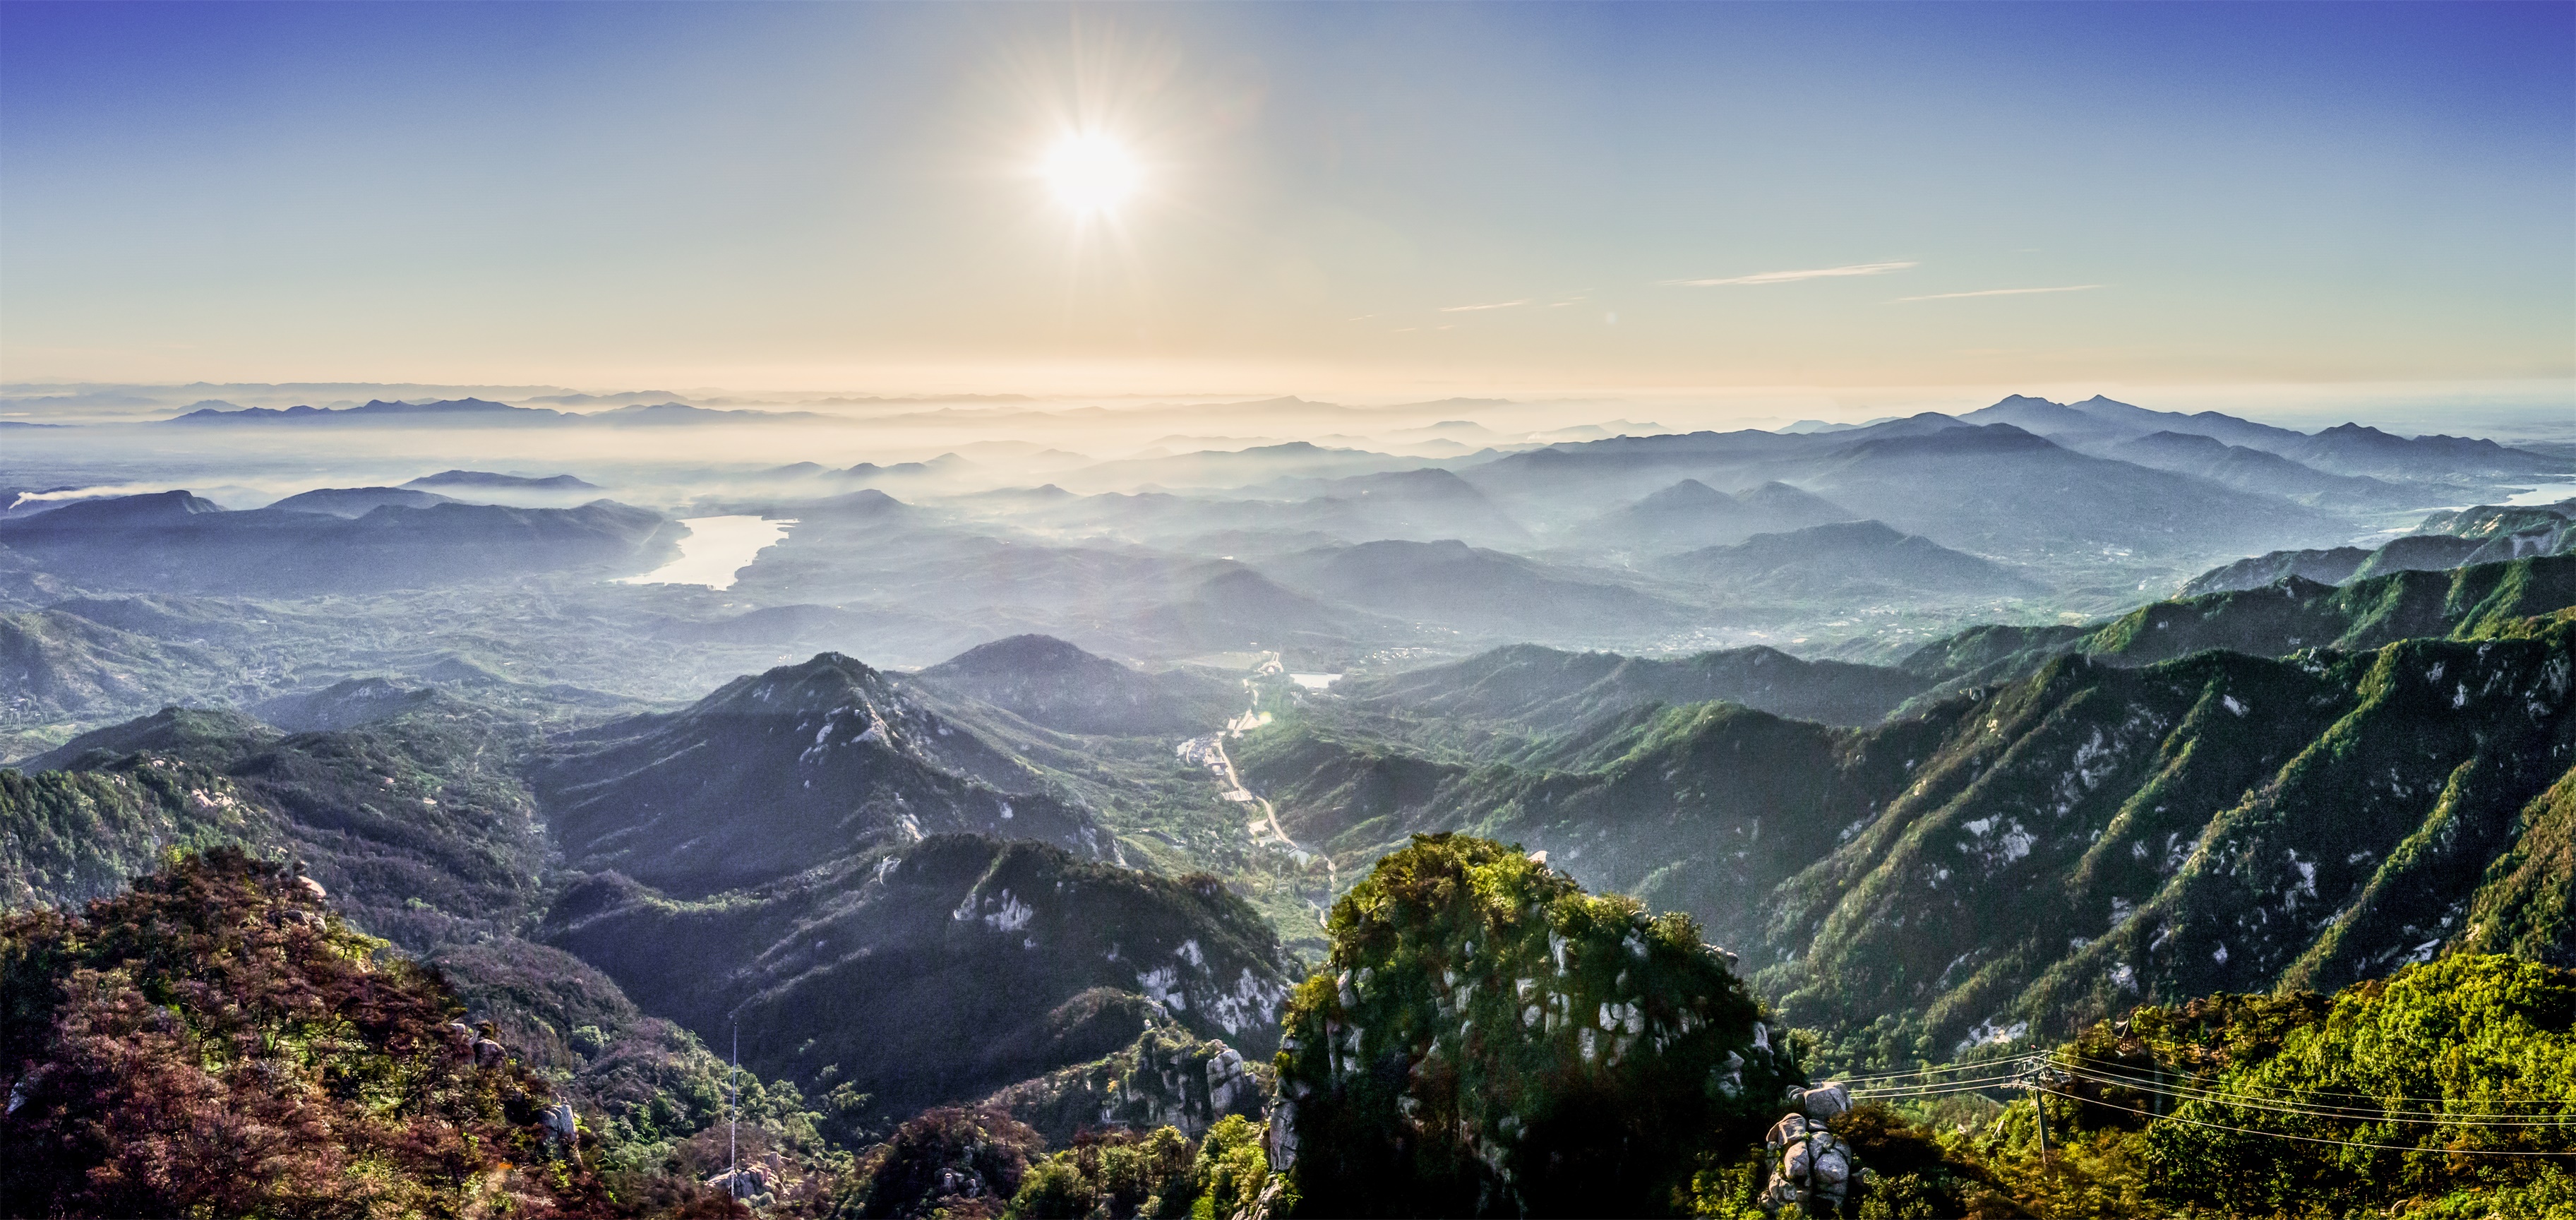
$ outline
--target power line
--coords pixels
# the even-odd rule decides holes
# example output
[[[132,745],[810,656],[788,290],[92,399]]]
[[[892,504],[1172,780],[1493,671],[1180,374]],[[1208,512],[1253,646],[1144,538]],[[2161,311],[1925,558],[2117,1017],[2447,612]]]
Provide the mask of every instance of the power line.
[[[2312,1089],[2293,1089],[2293,1091],[2314,1096],[2337,1096],[2377,1102],[2402,1101],[2429,1102],[2450,1102],[2453,1098],[2397,1095],[2384,1096],[2338,1090]],[[2098,1070],[2136,1072],[2135,1068],[2121,1061],[2104,1060],[2063,1052],[2053,1052],[2050,1058],[2068,1060],[2094,1067]],[[2525,1105],[2563,1107],[2569,1104],[2563,1101],[2535,1098],[2501,1098],[2484,1101],[2479,1104],[2502,1105]],[[2191,1070],[2177,1067],[2176,1071],[2192,1074]]]
[[[2074,1065],[2063,1069],[2092,1082],[2163,1096],[2177,1100],[2359,1122],[2398,1122],[2424,1125],[2541,1128],[2576,1127],[2576,1118],[2501,1118],[2455,1115],[2407,1115],[2391,1113],[2385,1109],[2288,1104],[2260,1095],[2209,1090],[2187,1085],[2170,1085]]]
[[[2026,1069],[2017,1068],[2013,1071],[1989,1076],[1930,1082],[1914,1085],[1892,1086],[1878,1089],[1852,1090],[1852,1095],[1857,1099],[1877,1099],[1979,1088],[2008,1087],[2009,1082],[2017,1080],[2026,1074]]]
[[[2419,1145],[2395,1145],[2320,1138],[2238,1127],[2169,1115],[2159,1116],[2145,1111],[2045,1088],[2038,1090],[2084,1104],[2094,1105],[2137,1115],[2161,1122],[2172,1122],[2238,1133],[2277,1139],[2337,1146],[2402,1152],[2494,1156],[2576,1157],[2576,1151],[2546,1151],[2452,1148],[2432,1148]]]
[[[1992,1069],[1999,1066],[2024,1064],[2037,1056],[2023,1055],[2007,1058],[1955,1062],[1902,1071],[1857,1075],[1837,1075],[1832,1078],[1834,1082],[1848,1085],[1914,1076],[1945,1074],[1963,1071]]]

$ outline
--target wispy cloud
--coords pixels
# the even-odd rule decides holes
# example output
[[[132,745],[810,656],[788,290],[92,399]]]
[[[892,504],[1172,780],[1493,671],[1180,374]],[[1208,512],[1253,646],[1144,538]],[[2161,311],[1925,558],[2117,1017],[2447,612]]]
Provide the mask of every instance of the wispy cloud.
[[[1766,272],[1734,277],[1657,281],[1658,286],[1702,287],[1736,285],[1760,285],[1795,282],[1823,278],[1880,275],[1909,269],[1919,265],[1918,261],[1892,261],[1849,265],[1827,268]]]
[[[1898,298],[1893,303],[1902,303],[1935,300],[2084,291],[2097,289],[2107,286],[2100,284],[1995,289],[1935,294]]]
[[[1438,312],[1464,312],[1512,308],[1529,304],[1529,298],[1510,301],[1493,303],[1475,304],[1441,308]]]

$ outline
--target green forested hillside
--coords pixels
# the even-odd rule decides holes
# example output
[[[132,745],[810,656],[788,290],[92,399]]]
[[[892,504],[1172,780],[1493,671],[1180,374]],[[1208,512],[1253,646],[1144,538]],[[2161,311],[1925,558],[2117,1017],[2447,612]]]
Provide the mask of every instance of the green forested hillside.
[[[2335,586],[2291,576],[2266,587],[2158,602],[2104,623],[2085,627],[1980,627],[1925,646],[1900,661],[1899,667],[1933,684],[1895,714],[1910,715],[1963,689],[2019,679],[2058,656],[2081,653],[2118,664],[2141,665],[2213,648],[2274,657],[2304,648],[2369,649],[2412,637],[2479,639],[2514,630],[2520,622],[2576,606],[2576,554],[2530,558],[2436,571],[2401,571]]]
[[[2101,1023],[2045,1056],[2054,1080],[2045,1099],[2056,1152],[2039,1160],[2027,1102],[1995,1126],[1983,1152],[2006,1164],[2015,1183],[2055,1213],[2136,1216],[2377,1215],[2535,1220],[2576,1212],[2576,973],[2508,958],[2457,954],[2331,993],[2221,994],[2137,1010],[2118,1024]]]
[[[26,910],[40,906],[73,904],[112,895],[174,848],[197,848],[248,841],[274,841],[277,831],[273,814],[218,771],[165,758],[133,757],[99,770],[28,773],[0,769],[0,894],[0,910]]]
[[[1600,716],[1651,703],[1671,704],[1723,700],[1789,717],[1838,724],[1873,724],[1928,683],[1905,671],[1833,661],[1806,661],[1769,648],[1712,651],[1672,660],[1570,652],[1533,645],[1513,645],[1447,664],[1352,680],[1335,693],[1352,704],[1438,725],[1455,734],[1489,727],[1524,734],[1562,731]]]
[[[177,708],[88,734],[41,760],[77,770],[0,773],[0,882],[14,911],[111,895],[184,851],[233,843],[308,872],[340,917],[438,971],[464,1014],[579,1117],[601,1198],[646,1213],[693,1206],[720,1165],[725,1069],[707,1045],[741,1034],[747,1189],[764,1212],[986,1215],[1249,1213],[1743,1211],[1762,1174],[1752,1143],[1808,1062],[1849,1070],[2004,1059],[2147,1005],[2283,1038],[2353,1004],[2357,1059],[2474,1026],[2527,1051],[2551,1029],[2555,973],[2494,985],[2465,955],[2508,952],[2531,970],[2576,962],[2575,559],[2548,559],[2167,602],[2092,628],[1971,632],[1902,671],[1730,652],[1667,662],[1522,648],[1308,694],[1283,674],[1165,684],[1045,641],[1011,640],[964,680],[890,677],[835,653],[737,680],[688,708],[610,721],[431,692],[332,732],[285,733],[236,713]],[[2162,1129],[2050,1112],[2079,1153],[2038,1162],[2012,1107],[1895,1100],[1845,1124],[1872,1172],[1855,1209],[2163,1215],[2307,1206],[2335,1181],[2396,1206],[2480,1191],[2502,1212],[2554,1199],[2555,1180],[2395,1162],[2265,1170],[2291,1186],[2190,1185],[2194,1152]],[[2366,1017],[2387,979],[2525,996],[2426,1024]],[[1827,724],[1704,697],[1714,690],[1809,710],[1916,697],[1905,717]],[[2238,1072],[2174,1041],[2151,1072]],[[1310,980],[1286,944],[1332,955]]]
[[[2548,796],[2575,763],[2568,690],[2576,623],[2493,623],[2485,640],[2412,639],[2351,653],[2315,649],[2277,660],[2216,651],[2135,667],[2067,655],[2021,681],[1956,695],[1915,718],[1860,731],[1829,729],[1717,704],[1635,712],[1592,725],[1525,763],[1480,765],[1421,756],[1322,706],[1252,734],[1235,751],[1249,782],[1275,802],[1291,835],[1361,863],[1412,831],[1457,829],[1525,843],[1586,882],[1687,911],[1759,965],[1758,978],[1795,1022],[1853,1030],[1883,1019],[1908,1052],[2055,1027],[2140,1001],[2287,982],[2328,988],[2458,944],[2505,944],[2546,959],[2565,952],[2567,889],[2547,865],[2564,853],[2565,795]]]

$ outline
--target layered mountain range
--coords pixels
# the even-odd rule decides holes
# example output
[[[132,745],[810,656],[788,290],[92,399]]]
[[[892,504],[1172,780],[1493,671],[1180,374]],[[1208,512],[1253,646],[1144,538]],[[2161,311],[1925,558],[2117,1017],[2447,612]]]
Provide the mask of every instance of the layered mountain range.
[[[405,457],[313,481],[118,483],[29,474],[0,526],[0,905],[57,906],[115,895],[181,852],[241,844],[324,893],[337,918],[438,969],[467,1017],[555,1084],[611,1164],[688,1166],[720,1103],[712,1046],[740,1036],[756,1139],[785,1166],[948,1131],[1073,1142],[1064,1188],[1162,1122],[1235,1158],[1259,1143],[1222,1119],[1270,1114],[1274,1051],[1318,1125],[1271,1124],[1281,1131],[1398,1131],[1427,1105],[1458,1131],[1459,1182],[1571,1199],[1535,1150],[1628,1120],[1543,1082],[1685,1063],[1700,1094],[1672,1121],[1757,1126],[1801,1056],[1891,1065],[2010,1052],[2144,1003],[2354,983],[2481,952],[2576,965],[2569,859],[2576,778],[2576,513],[2524,491],[2565,470],[2555,451],[2014,398],[1981,411],[1791,431],[1610,436],[1551,444],[1441,425],[1413,440],[1506,444],[1488,452],[1366,449],[1362,417],[1332,437],[1090,460],[1023,441],[707,472]],[[484,419],[573,427],[488,400],[192,419],[186,435],[222,447],[316,427],[419,438]],[[657,399],[617,404],[631,422],[687,431],[722,413]],[[1471,1035],[1496,1021],[1559,1039],[1526,1063]],[[1717,1187],[1657,1163],[1635,1180],[1656,1198]]]

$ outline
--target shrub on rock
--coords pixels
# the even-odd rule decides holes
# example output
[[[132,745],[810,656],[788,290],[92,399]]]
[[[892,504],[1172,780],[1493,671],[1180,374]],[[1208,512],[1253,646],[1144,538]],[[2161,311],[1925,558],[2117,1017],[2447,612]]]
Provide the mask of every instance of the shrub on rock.
[[[1329,961],[1294,994],[1284,1021],[1270,1153],[1313,1215],[1654,1215],[1687,1206],[1689,1176],[1708,1153],[1739,1156],[1775,1116],[1785,1086],[1804,1082],[1793,1054],[1719,951],[1684,914],[1649,916],[1633,898],[1594,895],[1513,847],[1460,835],[1424,835],[1386,858],[1333,908]]]

